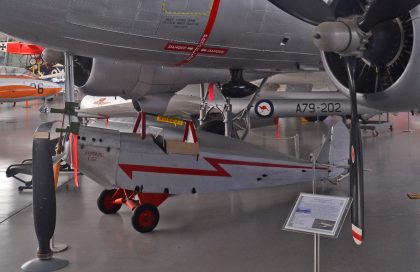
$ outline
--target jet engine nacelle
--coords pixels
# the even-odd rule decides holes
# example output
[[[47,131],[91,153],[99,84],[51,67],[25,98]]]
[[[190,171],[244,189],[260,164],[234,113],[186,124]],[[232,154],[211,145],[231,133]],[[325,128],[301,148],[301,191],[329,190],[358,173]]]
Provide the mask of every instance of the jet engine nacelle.
[[[195,84],[212,81],[215,82],[227,82],[230,78],[229,70],[194,68],[189,68],[167,67],[147,65],[131,62],[125,62],[117,60],[101,58],[92,58],[75,56],[74,66],[75,72],[75,84],[82,91],[87,94],[95,96],[120,96],[127,99],[136,99],[141,98],[147,94],[151,94],[172,93],[180,90],[188,84]],[[262,75],[247,75],[255,79],[259,78]]]
[[[379,24],[372,31],[373,34],[362,57],[357,60],[356,73],[358,98],[360,103],[370,107],[385,111],[395,111],[418,110],[420,107],[420,82],[419,78],[420,60],[420,35],[416,35],[420,32],[420,20],[414,19],[420,16],[420,8],[418,7],[411,11],[411,13],[394,20]],[[349,96],[349,91],[347,87],[347,75],[345,69],[344,60],[338,54],[322,52],[322,57],[323,63],[327,73],[339,90]]]

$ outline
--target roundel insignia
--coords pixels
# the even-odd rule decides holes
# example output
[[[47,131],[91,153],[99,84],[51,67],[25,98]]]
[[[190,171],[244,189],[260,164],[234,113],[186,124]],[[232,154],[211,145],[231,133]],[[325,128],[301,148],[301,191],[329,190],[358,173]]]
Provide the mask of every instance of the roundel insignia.
[[[265,118],[271,117],[272,116],[274,112],[274,108],[273,103],[269,100],[268,100],[264,99],[266,100],[261,100],[256,103],[255,108],[255,113],[259,116]]]

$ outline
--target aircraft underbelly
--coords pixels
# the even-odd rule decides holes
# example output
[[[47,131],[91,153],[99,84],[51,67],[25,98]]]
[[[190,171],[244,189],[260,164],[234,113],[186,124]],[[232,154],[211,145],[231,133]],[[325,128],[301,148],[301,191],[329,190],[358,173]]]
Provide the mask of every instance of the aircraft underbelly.
[[[116,1],[94,0],[63,0],[59,1],[39,0],[34,3],[29,1],[17,0],[3,3],[0,13],[0,26],[2,30],[20,39],[58,50],[72,52],[76,55],[111,58],[157,65],[218,68],[237,67],[252,69],[278,69],[282,71],[294,71],[300,66],[319,68],[320,58],[319,53],[312,42],[313,27],[281,11],[265,0],[231,0],[227,1],[217,0],[138,0]],[[15,11],[20,13],[19,19],[15,15]]]
[[[296,70],[298,63],[319,68],[320,57],[311,40],[313,27],[271,7],[269,2],[264,0],[251,1],[247,0],[222,1],[218,0],[202,0],[198,1],[180,0],[166,0],[126,1],[122,4],[114,1],[92,0],[90,1],[72,1],[65,18],[66,30],[61,39],[62,46],[72,47],[72,51],[83,53],[87,55],[111,57],[146,63],[172,66],[176,65],[180,66],[225,68],[230,65],[237,67],[262,68],[270,68],[288,71]],[[308,39],[302,39],[303,34],[308,33]],[[285,40],[287,44],[281,45]]]

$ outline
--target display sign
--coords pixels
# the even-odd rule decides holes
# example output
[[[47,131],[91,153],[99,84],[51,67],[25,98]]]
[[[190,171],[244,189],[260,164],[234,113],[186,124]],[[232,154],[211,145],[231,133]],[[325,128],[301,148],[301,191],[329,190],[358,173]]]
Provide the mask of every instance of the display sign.
[[[352,201],[350,197],[345,197],[321,195],[313,194],[301,193],[298,198],[285,224],[283,229],[289,231],[293,231],[314,234],[318,234],[324,236],[337,238]]]

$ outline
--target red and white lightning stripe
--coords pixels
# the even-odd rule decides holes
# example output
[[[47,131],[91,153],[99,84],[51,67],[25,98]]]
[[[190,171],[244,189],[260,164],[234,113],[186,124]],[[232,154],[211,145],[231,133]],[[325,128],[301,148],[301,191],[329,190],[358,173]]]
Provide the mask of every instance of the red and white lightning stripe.
[[[361,229],[356,226],[352,224],[352,233],[354,241],[357,245],[361,245],[363,242],[363,233],[362,229]]]

